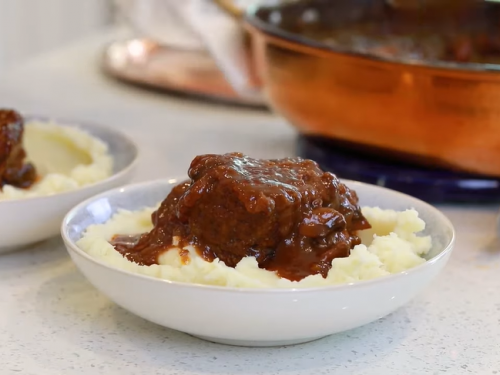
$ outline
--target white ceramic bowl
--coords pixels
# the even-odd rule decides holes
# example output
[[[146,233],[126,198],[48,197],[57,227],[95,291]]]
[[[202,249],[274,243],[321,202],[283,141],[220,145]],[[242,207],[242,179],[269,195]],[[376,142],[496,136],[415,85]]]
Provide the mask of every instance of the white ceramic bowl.
[[[427,224],[426,233],[431,235],[435,246],[431,251],[427,262],[406,272],[373,280],[346,285],[306,289],[246,289],[208,286],[167,281],[153,278],[113,268],[91,257],[74,244],[89,225],[106,222],[118,209],[134,210],[155,205],[165,197],[178,180],[170,179],[139,184],[109,191],[80,204],[69,212],[62,224],[62,236],[71,257],[81,271],[93,285],[119,305],[135,314],[158,324],[215,342],[248,346],[272,346],[305,342],[350,329],[372,322],[392,312],[406,303],[430,283],[446,264],[451,253],[454,241],[454,229],[448,219],[435,208],[415,198],[373,185],[347,181],[348,185],[358,192],[362,205],[371,205],[400,210],[415,207]]]
[[[59,235],[61,222],[69,210],[77,204],[99,193],[125,184],[132,178],[138,156],[138,150],[135,144],[124,135],[119,132],[109,128],[85,124],[75,124],[71,122],[53,120],[56,124],[79,127],[108,144],[109,151],[113,158],[113,175],[106,179],[71,191],[52,195],[0,201],[0,253],[12,250]]]

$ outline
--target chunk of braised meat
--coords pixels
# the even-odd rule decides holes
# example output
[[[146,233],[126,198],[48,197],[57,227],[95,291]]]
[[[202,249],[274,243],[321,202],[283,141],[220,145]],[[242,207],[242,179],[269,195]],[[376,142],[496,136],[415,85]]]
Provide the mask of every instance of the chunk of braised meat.
[[[318,274],[326,277],[334,258],[347,257],[354,246],[360,243],[356,231],[371,227],[360,211],[357,194],[339,181],[335,175],[322,171],[314,161],[297,158],[290,158],[275,160],[257,160],[239,153],[221,155],[205,155],[196,157],[191,164],[188,174],[191,180],[176,186],[153,216],[154,229],[149,233],[143,235],[131,245],[124,242],[115,241],[115,247],[132,261],[141,264],[156,264],[160,254],[173,246],[173,237],[179,238],[181,246],[193,245],[206,260],[221,259],[227,266],[235,267],[240,260],[248,256],[256,257],[259,267],[275,271],[282,277],[292,280],[300,280],[309,275]]]
[[[8,184],[20,188],[29,188],[35,181],[37,177],[36,171],[33,165],[29,163],[25,163],[26,154],[22,144],[24,128],[24,121],[20,114],[13,110],[0,110],[0,182],[1,186]]]

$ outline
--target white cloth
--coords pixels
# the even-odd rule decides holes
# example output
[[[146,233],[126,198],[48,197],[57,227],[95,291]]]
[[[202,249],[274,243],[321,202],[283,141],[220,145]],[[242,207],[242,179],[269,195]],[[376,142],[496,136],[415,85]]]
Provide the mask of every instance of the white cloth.
[[[251,59],[247,58],[247,52],[244,45],[243,30],[237,20],[231,17],[210,0],[190,0],[190,5],[186,10],[185,16],[187,21],[193,30],[195,30],[202,41],[211,54],[231,85],[240,95],[249,99],[257,99],[260,95],[260,89],[250,84]]]
[[[118,12],[118,16],[138,33],[140,37],[151,39],[160,44],[186,49],[205,49],[202,41],[197,34],[187,23],[185,14],[188,8],[191,4],[191,0],[114,0]]]

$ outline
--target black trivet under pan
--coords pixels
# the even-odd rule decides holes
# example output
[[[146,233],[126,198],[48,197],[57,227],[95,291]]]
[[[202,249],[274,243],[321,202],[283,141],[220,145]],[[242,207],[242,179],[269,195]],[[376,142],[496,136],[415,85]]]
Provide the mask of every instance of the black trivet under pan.
[[[489,203],[500,202],[500,179],[468,174],[442,169],[433,169],[372,156],[364,155],[320,138],[300,135],[298,139],[297,152],[300,157],[315,160],[325,170],[335,173],[338,177],[355,180],[382,186],[402,192],[432,203]]]

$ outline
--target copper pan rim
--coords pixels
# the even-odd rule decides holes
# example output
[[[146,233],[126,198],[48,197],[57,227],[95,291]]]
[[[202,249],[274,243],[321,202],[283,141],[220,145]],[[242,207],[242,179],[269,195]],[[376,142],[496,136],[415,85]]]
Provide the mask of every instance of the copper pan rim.
[[[500,64],[478,63],[460,63],[444,61],[435,61],[415,59],[400,59],[378,56],[371,54],[358,52],[345,48],[333,47],[302,35],[284,30],[275,25],[265,21],[258,17],[257,13],[262,7],[254,4],[247,9],[242,19],[245,29],[252,34],[265,34],[265,37],[276,44],[280,44],[294,50],[299,50],[306,53],[323,57],[334,56],[342,56],[364,61],[375,65],[386,64],[404,66],[410,66],[414,68],[420,68],[428,70],[436,70],[453,72],[468,73],[472,76],[482,75],[487,75],[492,77],[500,77]]]

